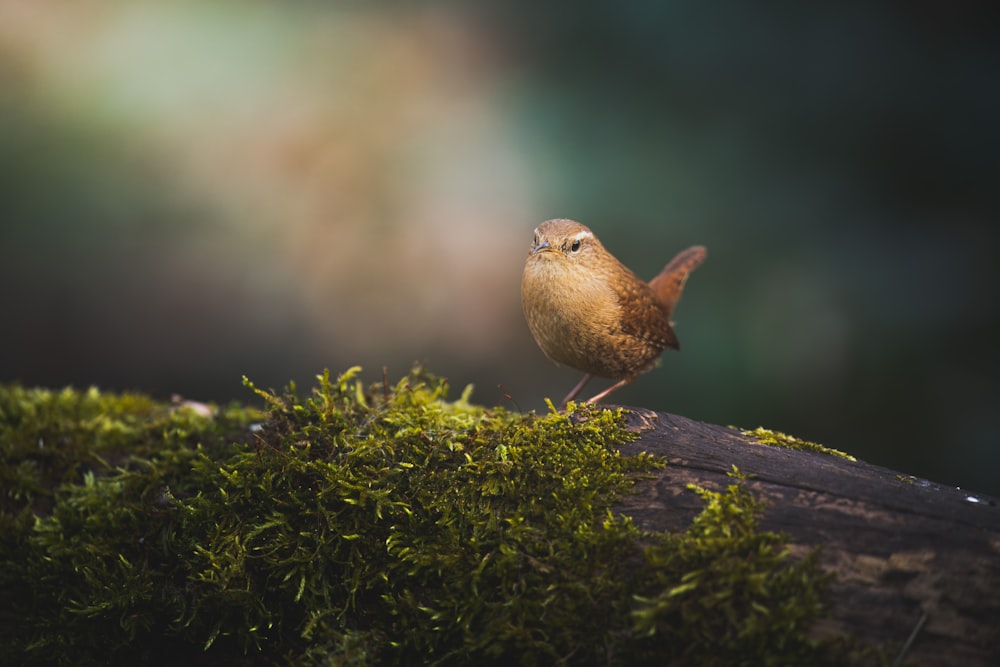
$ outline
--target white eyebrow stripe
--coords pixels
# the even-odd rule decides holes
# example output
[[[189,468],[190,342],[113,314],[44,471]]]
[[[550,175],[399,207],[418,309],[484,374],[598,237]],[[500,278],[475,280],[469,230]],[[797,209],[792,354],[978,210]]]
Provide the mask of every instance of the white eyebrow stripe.
[[[579,232],[571,238],[576,241],[577,240],[581,240],[585,238],[593,238],[593,233],[586,230],[584,230]]]

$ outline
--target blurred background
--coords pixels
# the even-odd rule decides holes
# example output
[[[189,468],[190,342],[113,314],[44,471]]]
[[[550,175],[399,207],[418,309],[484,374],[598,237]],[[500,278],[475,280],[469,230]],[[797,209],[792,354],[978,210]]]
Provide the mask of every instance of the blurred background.
[[[933,481],[1000,495],[997,206],[1000,169],[1000,50],[986,5],[917,3],[753,6],[737,2],[575,4],[570,11],[542,3],[288,3],[201,1],[0,2],[0,382],[129,390],[215,401],[255,399],[240,383],[242,373],[262,387],[312,386],[316,373],[362,364],[367,380],[398,379],[417,360],[451,381],[454,395],[473,382],[477,403],[544,411],[544,396],[559,400],[580,375],[549,363],[530,337],[519,307],[520,275],[533,228],[545,218],[572,217],[592,227],[610,250],[643,277],[652,277],[675,252],[697,242],[710,248],[674,317],[683,348],[614,399],[719,424],[776,428]]]

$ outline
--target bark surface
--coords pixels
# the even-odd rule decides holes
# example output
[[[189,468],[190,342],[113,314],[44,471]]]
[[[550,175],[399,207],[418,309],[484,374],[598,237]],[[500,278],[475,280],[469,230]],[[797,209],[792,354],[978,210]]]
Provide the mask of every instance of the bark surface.
[[[617,509],[633,518],[639,527],[652,530],[683,530],[704,505],[700,498],[686,486],[691,483],[718,490],[734,482],[727,474],[734,466],[750,477],[745,486],[766,503],[760,527],[786,534],[797,552],[820,546],[822,566],[837,575],[831,591],[832,618],[817,632],[847,634],[874,642],[903,644],[917,631],[904,657],[908,665],[1000,666],[1000,502],[995,498],[940,485],[899,472],[842,457],[763,444],[736,431],[669,414],[636,410],[629,415],[641,438],[621,448],[623,456],[645,451],[665,458],[669,464],[652,479],[639,480],[634,494],[624,498]]]

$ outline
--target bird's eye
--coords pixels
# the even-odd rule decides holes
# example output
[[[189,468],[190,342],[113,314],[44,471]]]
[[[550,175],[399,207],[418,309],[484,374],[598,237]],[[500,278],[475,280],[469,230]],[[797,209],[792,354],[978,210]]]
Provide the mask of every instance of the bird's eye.
[[[578,238],[577,240],[574,240],[570,248],[571,252],[578,252],[581,246],[581,242]]]

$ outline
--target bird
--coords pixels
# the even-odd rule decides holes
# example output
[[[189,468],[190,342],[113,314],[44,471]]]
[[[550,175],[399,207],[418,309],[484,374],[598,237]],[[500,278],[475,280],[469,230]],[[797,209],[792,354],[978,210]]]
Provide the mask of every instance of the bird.
[[[565,365],[584,372],[583,377],[560,404],[563,408],[578,395],[593,377],[611,378],[615,383],[584,401],[588,404],[595,404],[657,365],[664,349],[679,350],[679,343],[670,318],[680,298],[689,274],[707,258],[706,247],[696,245],[681,251],[649,282],[644,281],[609,252],[589,227],[571,219],[550,219],[535,228],[522,276],[521,296],[524,315],[531,333],[544,354],[558,365]]]

